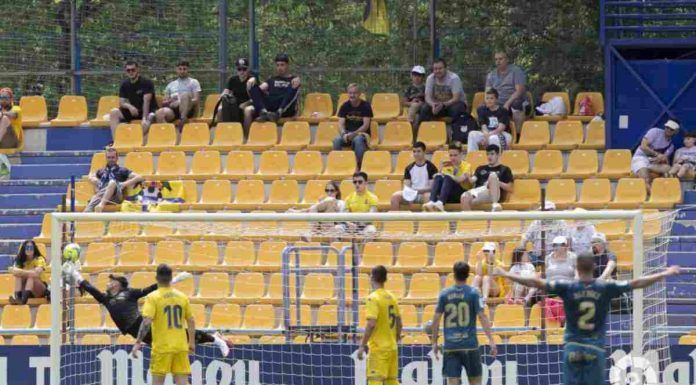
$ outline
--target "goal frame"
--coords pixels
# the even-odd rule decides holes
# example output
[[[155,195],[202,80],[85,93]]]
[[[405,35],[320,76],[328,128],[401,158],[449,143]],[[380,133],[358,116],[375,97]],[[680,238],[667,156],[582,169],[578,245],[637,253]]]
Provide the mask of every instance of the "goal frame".
[[[476,211],[466,212],[427,213],[409,212],[365,213],[222,213],[80,213],[60,212],[52,213],[51,218],[50,252],[51,280],[50,285],[52,298],[51,303],[50,358],[51,367],[50,372],[51,384],[58,385],[60,381],[61,359],[61,339],[62,263],[61,248],[63,223],[77,221],[104,221],[159,222],[223,222],[227,221],[250,222],[284,221],[291,222],[375,222],[398,221],[450,221],[475,220],[630,220],[633,237],[633,278],[641,277],[643,273],[643,214],[641,210],[599,210],[595,211],[513,211],[487,212]],[[633,291],[633,314],[632,348],[634,355],[642,355],[643,341],[643,289]]]

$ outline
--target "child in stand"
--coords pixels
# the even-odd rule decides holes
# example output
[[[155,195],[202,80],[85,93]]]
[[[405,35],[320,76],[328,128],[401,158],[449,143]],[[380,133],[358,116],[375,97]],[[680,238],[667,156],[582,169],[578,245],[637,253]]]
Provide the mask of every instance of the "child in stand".
[[[672,177],[682,178],[690,173],[694,172],[696,168],[696,131],[686,132],[684,139],[684,146],[675,152],[672,168],[668,172],[667,176]]]

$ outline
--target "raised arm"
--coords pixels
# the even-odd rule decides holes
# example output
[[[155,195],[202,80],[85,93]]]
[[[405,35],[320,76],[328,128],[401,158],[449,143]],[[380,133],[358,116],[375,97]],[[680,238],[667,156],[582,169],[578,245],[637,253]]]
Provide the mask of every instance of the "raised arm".
[[[89,282],[85,280],[84,280],[79,283],[79,287],[85,290],[97,300],[97,302],[102,303],[102,304],[106,302],[106,298],[105,294],[95,287]]]
[[[158,288],[157,284],[153,284],[149,286],[141,289],[132,289],[130,293],[131,293],[131,297],[133,300],[137,300],[141,298],[146,296],[152,292],[154,292]]]
[[[670,266],[665,270],[659,273],[654,274],[646,276],[631,280],[628,284],[634,289],[642,289],[652,285],[657,282],[667,277],[676,275],[680,274],[680,270],[679,266]]]

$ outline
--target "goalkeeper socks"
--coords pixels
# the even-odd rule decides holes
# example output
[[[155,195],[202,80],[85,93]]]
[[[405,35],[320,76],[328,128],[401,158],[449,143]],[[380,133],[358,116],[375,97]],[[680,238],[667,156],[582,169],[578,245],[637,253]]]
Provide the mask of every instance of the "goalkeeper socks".
[[[221,337],[219,333],[216,333],[212,336],[214,340],[214,343],[220,350],[223,357],[227,357],[229,353],[230,349],[225,340]]]

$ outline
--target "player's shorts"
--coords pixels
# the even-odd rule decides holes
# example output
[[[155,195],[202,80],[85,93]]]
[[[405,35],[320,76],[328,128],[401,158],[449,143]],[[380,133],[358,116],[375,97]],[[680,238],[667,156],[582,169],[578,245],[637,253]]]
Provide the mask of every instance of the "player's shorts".
[[[564,375],[563,385],[592,385],[605,383],[605,353],[604,349],[589,345],[570,342],[565,345],[563,358],[564,366],[563,371]]]
[[[474,378],[482,376],[482,364],[479,349],[472,349],[470,350],[447,351],[444,353],[443,368],[443,375],[447,378],[461,378],[462,368],[466,369],[466,374],[468,378]]]
[[[398,353],[397,349],[392,351],[371,351],[367,358],[367,377],[368,383],[372,382],[396,383],[398,375]]]
[[[188,375],[191,373],[191,369],[187,350],[186,352],[168,353],[152,353],[150,360],[150,369],[153,375],[164,376],[167,374],[178,375]]]
[[[123,122],[128,123],[133,120],[136,119],[142,119],[142,111],[138,110],[138,116],[133,116],[130,110],[131,109],[120,107],[119,109],[122,115],[123,115],[123,119],[120,119],[120,122]]]

